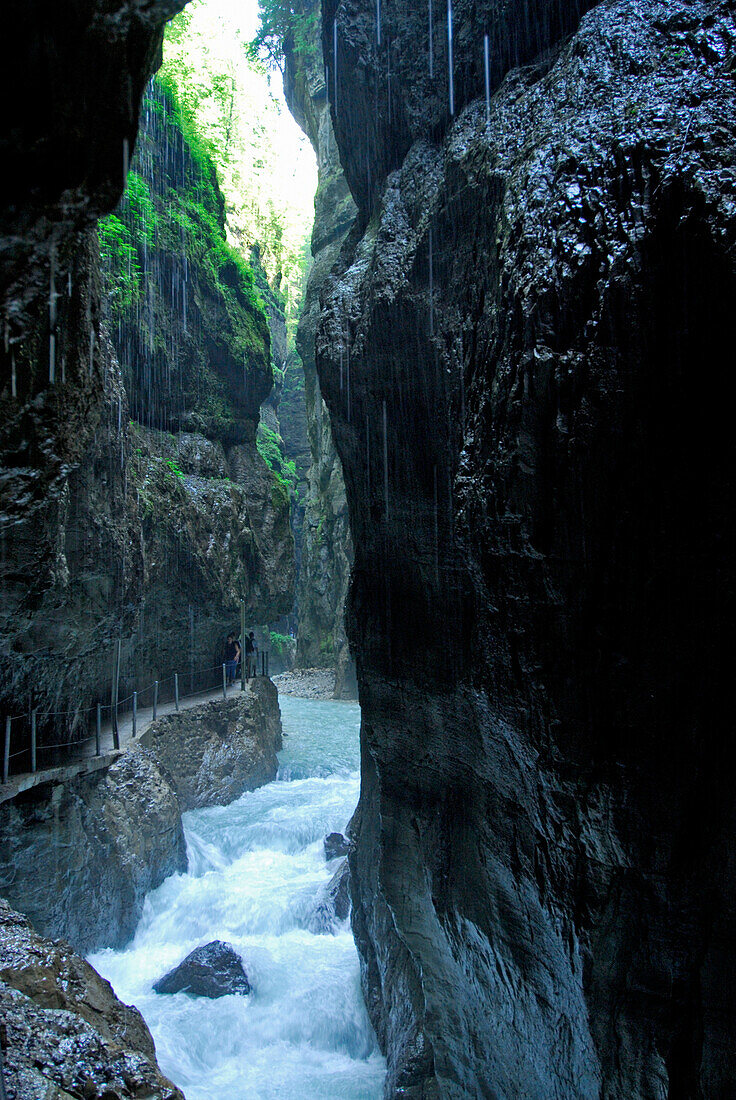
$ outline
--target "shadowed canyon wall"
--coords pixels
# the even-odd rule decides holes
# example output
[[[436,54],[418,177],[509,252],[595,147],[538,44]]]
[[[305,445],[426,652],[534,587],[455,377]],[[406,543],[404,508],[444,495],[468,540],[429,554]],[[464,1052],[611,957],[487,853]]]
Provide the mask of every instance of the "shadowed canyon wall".
[[[311,3],[304,17],[311,20],[308,41],[296,50],[293,42],[286,40],[284,88],[289,108],[314,148],[318,164],[318,186],[315,198],[315,220],[311,244],[314,261],[308,279],[296,340],[304,371],[308,437],[311,456],[305,511],[298,592],[299,620],[297,659],[302,667],[336,667],[336,697],[355,696],[355,673],[345,629],[345,609],[353,558],[353,551],[341,463],[335,449],[329,417],[323,401],[316,370],[315,347],[321,289],[357,212],[342,170],[331,121],[319,37],[320,3]]]
[[[57,141],[43,136],[43,116],[28,117],[8,139],[16,158],[48,156],[42,167],[48,177],[22,207],[19,181],[3,214],[2,261],[5,336],[0,406],[3,439],[0,640],[0,707],[4,715],[38,709],[41,741],[66,741],[87,735],[93,702],[108,703],[114,639],[122,637],[121,696],[172,672],[193,673],[221,662],[223,635],[239,623],[241,598],[250,623],[267,622],[291,611],[295,564],[287,491],[258,454],[255,438],[261,407],[273,384],[268,325],[257,296],[252,269],[225,243],[223,202],[213,164],[185,133],[174,99],[153,87],[145,100],[140,139],[134,150],[140,90],[114,165],[114,176],[75,165],[73,191]],[[116,19],[89,7],[89,27],[51,28],[29,60],[31,67],[46,50],[60,70],[54,109],[65,98],[69,118],[89,125],[89,138],[105,165],[120,106],[97,62],[62,73],[64,51],[96,38],[101,20],[112,40],[98,62],[130,69],[122,84],[141,89],[157,60],[163,18],[176,9],[163,4],[148,23],[123,4]],[[130,170],[123,204],[101,223],[102,266],[93,223],[120,195],[125,168]],[[124,37],[129,20],[132,35],[148,35],[149,47],[138,56]],[[181,680],[183,691],[202,686],[194,677]],[[87,101],[98,99],[98,118]]]
[[[323,31],[333,125],[359,218],[323,290],[316,363],[345,477],[356,558],[349,616],[362,705],[362,789],[350,859],[353,912],[367,1002],[389,1062],[388,1097],[725,1097],[736,1091],[734,973],[733,745],[725,726],[733,609],[733,436],[719,391],[736,285],[735,12],[723,0],[612,0],[606,3],[455,3],[453,83],[448,82],[448,11],[436,4],[430,43],[427,5],[381,4],[380,43],[374,3],[328,0]],[[489,101],[485,99],[484,35],[488,36]]]

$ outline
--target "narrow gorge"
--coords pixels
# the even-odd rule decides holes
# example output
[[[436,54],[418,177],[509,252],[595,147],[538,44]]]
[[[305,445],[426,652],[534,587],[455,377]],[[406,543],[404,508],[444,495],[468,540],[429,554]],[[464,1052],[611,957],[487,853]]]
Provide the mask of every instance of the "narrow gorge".
[[[17,1100],[30,1100],[61,1033],[91,1064],[84,1082],[66,1057],[44,1097],[184,1096],[154,1064],[153,1040],[136,1009],[124,1007],[80,958],[42,936],[99,952],[93,961],[167,1036],[162,1054],[191,1082],[192,1097],[297,1096],[412,1100],[727,1100],[736,1095],[736,807],[727,656],[734,650],[734,439],[724,397],[736,300],[736,6],[732,0],[261,0],[260,47],[281,67],[287,104],[319,162],[310,265],[297,329],[293,306],[259,247],[245,250],[210,154],[165,66],[156,78],[166,22],[185,10],[184,0],[90,0],[52,10],[34,0],[6,16],[6,102],[14,105],[0,139],[0,721],[12,716],[4,773],[36,767],[32,736],[58,748],[93,735],[95,706],[110,703],[111,654],[120,641],[121,696],[174,671],[219,674],[225,633],[300,630],[288,640],[298,666],[336,669],[335,694],[305,740],[265,675],[243,694],[160,719],[154,731],[93,775],[0,800],[0,1001],[18,1049],[2,1039],[2,1061],[24,1075]],[[197,1045],[192,1002],[179,1015],[151,994],[147,967],[160,950],[175,963],[191,943],[231,934],[265,997],[236,1008],[237,1027],[213,1013],[210,1044],[226,1038],[220,1087],[180,1047]],[[352,933],[359,956],[363,1009],[356,1004],[359,963],[334,901],[348,873],[319,848],[321,827],[346,831]],[[46,920],[42,838],[64,827],[58,887]],[[104,821],[103,864],[86,858],[87,837]],[[342,820],[359,795],[351,737],[360,720],[360,798],[349,826]],[[246,721],[258,728],[261,748],[230,737]],[[124,911],[111,917],[97,896],[127,895]],[[265,863],[284,869],[276,888],[261,876]],[[287,362],[302,363],[305,406]]]

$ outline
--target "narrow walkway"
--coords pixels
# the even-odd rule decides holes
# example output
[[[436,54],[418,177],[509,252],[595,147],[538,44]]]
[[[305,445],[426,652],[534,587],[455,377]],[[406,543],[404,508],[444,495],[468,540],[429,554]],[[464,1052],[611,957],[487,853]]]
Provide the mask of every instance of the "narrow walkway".
[[[21,792],[51,781],[61,782],[81,774],[90,774],[110,766],[133,738],[133,714],[127,713],[118,718],[118,725],[120,749],[115,750],[111,722],[104,723],[101,728],[100,745],[100,755],[96,753],[95,737],[89,738],[83,743],[75,757],[55,766],[36,771],[10,776],[7,783],[0,785],[0,804],[15,797]],[[216,689],[208,690],[179,699],[179,711],[187,710],[211,701],[224,700],[222,686]],[[150,727],[153,721],[153,708],[138,709],[136,724],[136,739]],[[157,718],[176,713],[176,705],[173,701],[159,704],[157,708]],[[242,691],[239,680],[226,691],[228,700]],[[251,679],[246,684],[246,691],[250,690]]]

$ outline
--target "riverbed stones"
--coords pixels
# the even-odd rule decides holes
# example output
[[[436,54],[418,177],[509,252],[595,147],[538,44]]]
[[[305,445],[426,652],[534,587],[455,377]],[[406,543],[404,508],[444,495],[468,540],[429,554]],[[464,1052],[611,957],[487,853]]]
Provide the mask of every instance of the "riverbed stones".
[[[121,1003],[108,983],[64,941],[50,941],[35,933],[28,920],[0,899],[0,1017],[4,1026],[3,1056],[8,1100],[64,1100],[68,1097],[83,1097],[95,1100],[106,1095],[123,1099],[144,1096],[150,1100],[184,1100],[182,1093],[162,1075],[156,1063],[153,1039],[138,1009]]]
[[[317,700],[329,700],[334,698],[336,694],[336,681],[334,669],[316,668],[295,668],[282,673],[274,677],[274,682],[278,688],[279,694]]]
[[[176,967],[155,983],[153,988],[156,993],[169,995],[181,992],[194,996],[213,999],[232,994],[248,995],[252,990],[240,957],[230,945],[221,941],[213,941],[195,949]]]
[[[277,689],[268,678],[258,677],[248,681],[244,692],[236,684],[227,700],[218,700],[160,718],[140,737],[140,743],[150,750],[171,779],[178,796],[181,812],[216,805],[227,805],[245,793],[276,778],[278,766],[277,752],[281,747],[281,725]]]

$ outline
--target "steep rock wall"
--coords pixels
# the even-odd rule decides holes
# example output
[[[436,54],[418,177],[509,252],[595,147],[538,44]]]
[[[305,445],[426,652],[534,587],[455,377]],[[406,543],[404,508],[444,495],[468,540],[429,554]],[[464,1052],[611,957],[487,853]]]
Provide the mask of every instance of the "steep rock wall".
[[[343,465],[356,554],[350,622],[359,663],[363,780],[350,860],[353,919],[369,1009],[389,1062],[387,1095],[423,1097],[716,1097],[735,1091],[736,1065],[727,1041],[736,1013],[733,991],[733,747],[723,733],[733,606],[733,445],[724,408],[695,377],[719,377],[735,288],[734,7],[724,2],[529,3],[524,21],[512,5],[454,3],[454,119],[449,108],[447,12],[435,5],[430,76],[427,10],[383,6],[380,46],[373,3],[329,1],[324,10],[324,43],[337,139],[360,217],[323,292],[317,367]],[[484,98],[484,34],[489,34],[489,103]],[[350,399],[342,374],[350,351]]]
[[[88,952],[105,947],[121,947],[131,939],[142,913],[145,895],[174,873],[186,871],[187,857],[179,803],[173,782],[150,751],[136,748],[124,752],[110,767],[65,781],[42,784],[0,804],[0,834],[1,838],[0,879],[3,897],[28,917],[40,934],[68,939],[78,951]]]
[[[245,694],[236,689],[228,700],[218,700],[159,719],[140,737],[140,743],[151,750],[174,784],[182,812],[213,805],[227,805],[242,795],[274,780],[278,770],[277,752],[282,748],[282,735],[277,688],[270,680],[259,676],[248,681]]]
[[[125,184],[125,170],[134,146],[142,92],[160,56],[164,22],[184,6],[182,0],[156,0],[144,6],[125,0],[103,5],[90,0],[71,11],[32,1],[7,12],[0,81],[15,109],[0,138],[4,170],[0,187],[0,296],[3,336],[0,346],[0,423],[2,430],[0,517],[3,524],[47,504],[48,497],[63,494],[69,469],[79,463],[92,438],[103,406],[103,373],[96,359],[90,364],[90,331],[99,338],[99,298],[87,280],[83,235],[103,212],[113,209]],[[49,385],[50,337],[53,333],[60,385]],[[55,298],[71,285],[71,303]],[[60,365],[66,358],[66,377]]]
[[[38,710],[39,743],[68,742],[89,735],[96,702],[109,703],[114,641],[122,639],[121,696],[168,677],[174,670],[191,675],[184,689],[203,686],[194,675],[221,662],[224,634],[239,626],[241,599],[251,622],[275,620],[292,609],[294,585],[294,554],[287,489],[267,467],[255,447],[260,408],[272,385],[268,324],[257,297],[252,270],[224,241],[224,205],[213,164],[184,134],[181,115],[171,94],[153,84],[146,95],[140,136],[122,203],[101,223],[102,271],[95,235],[55,239],[47,260],[51,299],[37,297],[24,305],[25,338],[16,338],[19,359],[0,396],[4,444],[22,429],[24,400],[44,422],[46,463],[35,466],[26,440],[21,473],[8,464],[6,489],[21,493],[23,477],[43,486],[46,499],[36,504],[27,493],[8,507],[0,541],[0,712],[19,716],[13,726],[14,752],[30,741],[28,713]],[[86,440],[82,454],[52,474],[66,443],[52,438],[54,430]],[[9,286],[8,317],[21,307],[19,287]],[[47,404],[57,417],[56,428],[46,418]],[[48,374],[52,347],[55,375]]]
[[[296,340],[304,371],[308,437],[311,456],[303,529],[298,591],[299,623],[297,661],[303,667],[336,667],[336,697],[355,695],[355,678],[344,625],[345,608],[353,558],[353,551],[341,463],[334,446],[329,416],[323,402],[315,363],[315,343],[321,289],[355,216],[356,209],[343,174],[331,122],[318,34],[318,22],[315,18],[310,46],[297,51],[286,41],[284,91],[292,114],[309,138],[318,160],[318,186],[315,198],[315,219],[311,246],[314,260],[306,287]],[[320,3],[313,3],[306,14],[307,19],[320,13]]]

